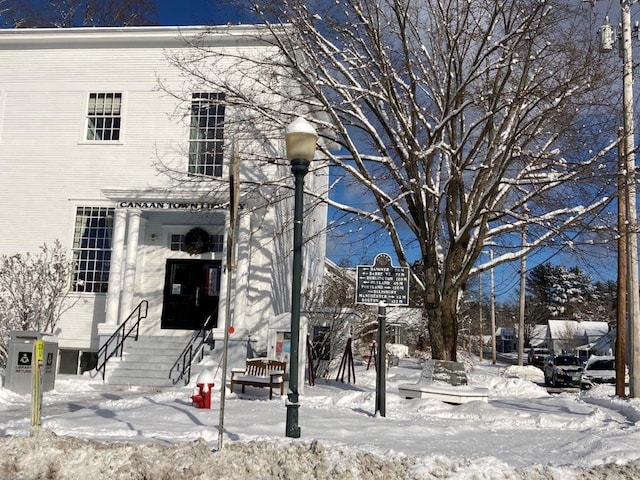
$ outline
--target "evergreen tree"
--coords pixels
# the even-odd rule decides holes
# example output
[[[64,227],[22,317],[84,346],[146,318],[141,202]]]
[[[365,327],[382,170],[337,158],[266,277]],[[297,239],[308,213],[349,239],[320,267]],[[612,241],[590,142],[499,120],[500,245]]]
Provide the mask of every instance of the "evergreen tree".
[[[590,320],[594,310],[594,293],[595,289],[591,278],[578,267],[567,268],[562,266],[556,266],[546,263],[537,266],[530,271],[527,276],[527,288],[530,294],[530,299],[528,305],[528,310],[542,310],[547,312],[549,317],[576,317]]]

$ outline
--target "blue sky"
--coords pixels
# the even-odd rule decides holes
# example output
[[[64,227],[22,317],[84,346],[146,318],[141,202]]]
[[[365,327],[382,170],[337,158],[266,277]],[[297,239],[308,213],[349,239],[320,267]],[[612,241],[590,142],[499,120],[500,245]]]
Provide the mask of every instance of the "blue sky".
[[[229,0],[157,0],[160,20],[160,25],[175,25],[182,26],[193,25],[239,23],[252,23],[246,15],[239,14],[238,8],[228,6]],[[354,264],[369,264],[375,255],[382,252],[391,254],[395,258],[386,236],[379,233],[372,238],[364,232],[351,232],[356,237],[347,240],[333,239],[333,250],[328,244],[328,256],[337,262],[343,257],[350,258]],[[502,300],[513,299],[519,290],[519,261],[496,268],[496,295]],[[579,264],[578,266],[591,275],[594,281],[610,278],[615,275],[615,258],[611,258],[609,262],[602,260],[591,265]],[[554,264],[573,265],[576,260],[564,254],[548,257],[541,253],[529,259],[527,267],[532,268],[538,264],[548,261]],[[488,293],[488,284],[489,274],[485,273],[483,278]]]
[[[192,25],[237,23],[243,21],[243,16],[238,14],[238,8],[233,8],[228,6],[228,2],[216,0],[157,0],[158,7],[161,25],[177,25],[181,26]]]

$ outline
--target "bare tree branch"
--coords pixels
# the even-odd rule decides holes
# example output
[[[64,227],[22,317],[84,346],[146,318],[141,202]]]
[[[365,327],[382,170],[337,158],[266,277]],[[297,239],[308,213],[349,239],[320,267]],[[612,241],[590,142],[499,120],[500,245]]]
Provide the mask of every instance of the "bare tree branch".
[[[185,90],[225,91],[229,110],[235,113],[229,127],[239,139],[264,139],[263,161],[278,161],[278,153],[266,147],[295,114],[311,115],[323,140],[320,147],[332,166],[333,190],[348,189],[356,201],[325,199],[331,208],[341,210],[340,224],[360,225],[364,236],[379,228],[385,233],[401,265],[414,264],[412,283],[419,287],[435,358],[456,359],[459,303],[468,277],[476,268],[481,251],[487,241],[510,248],[497,255],[492,265],[510,261],[549,244],[596,218],[610,201],[615,178],[611,152],[615,145],[615,133],[601,131],[602,116],[612,114],[605,100],[611,84],[610,69],[597,52],[592,18],[584,7],[560,0],[443,1],[429,0],[348,0],[343,2],[282,0],[251,7],[265,21],[266,31],[257,41],[270,43],[274,50],[252,61],[240,52],[195,45],[190,55],[171,60],[189,76]],[[527,246],[520,243],[520,234],[525,225],[530,233]]]
[[[62,28],[85,26],[118,26],[151,25],[157,24],[158,9],[155,1],[151,0],[5,0],[6,9],[1,16],[2,22],[6,27],[17,28],[45,27]]]

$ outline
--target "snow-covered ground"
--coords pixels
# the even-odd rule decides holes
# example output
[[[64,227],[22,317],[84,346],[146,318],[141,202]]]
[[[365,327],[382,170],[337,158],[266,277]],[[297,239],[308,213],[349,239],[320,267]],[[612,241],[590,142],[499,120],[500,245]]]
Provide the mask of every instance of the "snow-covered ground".
[[[490,388],[490,399],[456,406],[429,399],[406,400],[398,395],[398,384],[416,382],[422,372],[415,361],[405,360],[388,371],[385,418],[375,414],[375,372],[356,365],[356,384],[319,381],[315,387],[305,387],[298,416],[303,435],[296,441],[285,437],[286,402],[276,394],[270,402],[267,391],[247,388],[247,394],[231,393],[226,394],[223,446],[219,450],[218,437],[220,394],[217,380],[210,410],[196,409],[190,404],[191,386],[157,392],[141,389],[116,389],[88,376],[58,376],[55,390],[44,394],[41,428],[30,432],[30,397],[0,389],[0,479],[14,479],[236,479],[464,479],[640,479],[640,400],[617,399],[612,387],[598,387],[588,392],[568,392],[551,395],[541,386],[542,372],[534,367],[510,367],[478,361],[470,375],[470,384]]]

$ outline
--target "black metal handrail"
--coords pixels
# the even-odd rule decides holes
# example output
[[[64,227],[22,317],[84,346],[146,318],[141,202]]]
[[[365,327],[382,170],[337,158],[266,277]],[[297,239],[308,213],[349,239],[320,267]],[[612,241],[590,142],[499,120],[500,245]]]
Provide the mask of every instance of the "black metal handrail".
[[[105,378],[106,368],[106,364],[109,359],[114,356],[122,357],[124,341],[132,334],[135,328],[135,341],[138,341],[139,331],[139,325],[141,320],[147,317],[148,307],[148,301],[143,299],[127,318],[110,337],[99,349],[97,353],[98,362],[96,367],[96,371],[101,372],[103,381]],[[135,318],[133,325],[128,324]],[[115,345],[111,349],[109,348],[115,341]]]
[[[185,386],[189,384],[191,376],[191,367],[196,356],[198,362],[204,358],[204,346],[211,337],[212,333],[211,327],[207,326],[211,317],[209,317],[202,328],[197,333],[193,335],[172,367],[169,372],[169,377],[175,385],[183,379]],[[177,377],[173,379],[174,373],[177,373]]]

